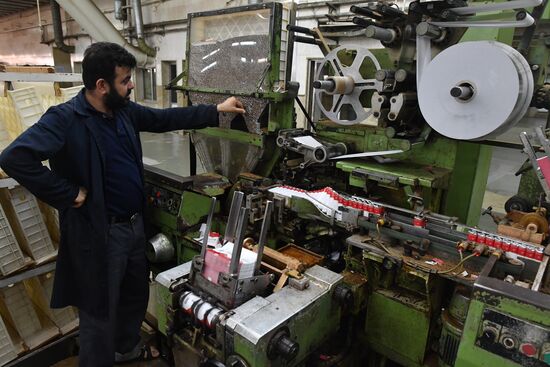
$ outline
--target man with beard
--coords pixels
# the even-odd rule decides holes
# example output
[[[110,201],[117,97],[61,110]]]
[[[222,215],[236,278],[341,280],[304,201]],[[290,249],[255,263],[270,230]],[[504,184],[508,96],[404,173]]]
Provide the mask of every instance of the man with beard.
[[[145,255],[145,238],[142,215],[145,203],[142,156],[139,131],[164,132],[179,129],[196,129],[218,125],[218,112],[244,113],[243,105],[233,96],[217,106],[200,105],[183,108],[155,109],[142,106],[128,100],[134,85],[131,79],[131,73],[136,64],[135,58],[119,45],[111,43],[94,43],[85,52],[82,64],[84,88],[78,95],[69,101],[49,109],[38,122],[23,133],[0,155],[0,165],[7,173],[41,200],[58,209],[61,235],[51,306],[57,308],[72,305],[78,307],[80,320],[80,366],[100,367],[111,366],[116,362],[138,359],[146,360],[159,355],[157,351],[141,344],[139,334],[140,326],[145,314],[148,297],[148,273]],[[49,160],[50,169],[42,165],[43,160]]]

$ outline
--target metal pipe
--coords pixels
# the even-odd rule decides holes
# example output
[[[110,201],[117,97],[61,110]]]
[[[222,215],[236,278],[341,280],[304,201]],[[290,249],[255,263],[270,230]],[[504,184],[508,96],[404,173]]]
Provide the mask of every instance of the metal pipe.
[[[42,21],[41,17],[40,2],[39,0],[36,0],[37,12],[38,21],[38,25],[40,29],[41,31],[42,29]]]
[[[144,37],[143,24],[143,17],[142,13],[141,0],[132,0],[132,10],[134,14],[135,24],[136,34],[137,38],[142,38]]]
[[[138,41],[138,47],[143,51],[149,56],[153,57],[156,55],[156,51],[152,48],[146,44],[144,37],[143,18],[142,11],[141,0],[132,0],[132,8],[134,15],[135,22],[136,34]]]
[[[124,9],[123,8],[123,4],[122,0],[114,0],[114,15],[115,19],[120,20],[126,20],[126,14]]]
[[[149,67],[155,64],[155,59],[136,47],[129,43],[97,7],[91,0],[56,0],[78,23],[94,40],[98,41],[113,42],[119,44],[136,57],[137,66],[142,67]]]
[[[69,53],[73,53],[75,49],[74,46],[70,46],[64,43],[63,31],[62,26],[60,8],[58,3],[54,0],[50,0],[50,5],[52,17],[52,21],[54,36],[54,42],[57,48],[64,52]]]
[[[366,32],[366,36],[370,38],[376,39],[383,42],[387,43],[391,43],[392,42],[396,39],[397,35],[395,31],[391,29],[379,27],[377,26],[372,25],[367,27]]]

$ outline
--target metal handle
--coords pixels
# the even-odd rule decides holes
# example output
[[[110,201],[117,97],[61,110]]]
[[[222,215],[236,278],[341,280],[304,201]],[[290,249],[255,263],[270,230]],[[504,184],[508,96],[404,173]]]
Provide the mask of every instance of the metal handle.
[[[209,234],[210,232],[213,216],[215,211],[216,203],[216,198],[212,196],[211,200],[211,204],[210,209],[208,216],[205,230],[203,238],[203,243],[201,251],[201,259],[203,259],[204,260],[207,248]]]
[[[237,275],[239,270],[239,265],[242,249],[244,237],[246,229],[247,222],[250,209],[248,208],[240,208],[238,226],[236,236],[233,248],[229,272],[231,276]]]
[[[259,271],[261,264],[262,257],[268,231],[270,226],[272,210],[273,210],[273,201],[267,201],[263,220],[259,239],[258,246],[257,255],[257,259],[255,264],[254,275]]]
[[[235,236],[235,232],[240,210],[244,197],[244,193],[239,191],[235,191],[233,197],[232,201],[229,215],[223,242],[223,244],[230,242],[234,242]]]

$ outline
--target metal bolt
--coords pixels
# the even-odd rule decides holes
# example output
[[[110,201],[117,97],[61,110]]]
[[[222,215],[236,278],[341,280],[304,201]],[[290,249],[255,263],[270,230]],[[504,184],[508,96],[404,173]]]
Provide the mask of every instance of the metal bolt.
[[[539,70],[540,66],[536,64],[535,64],[531,66],[531,68],[534,72],[535,71]]]

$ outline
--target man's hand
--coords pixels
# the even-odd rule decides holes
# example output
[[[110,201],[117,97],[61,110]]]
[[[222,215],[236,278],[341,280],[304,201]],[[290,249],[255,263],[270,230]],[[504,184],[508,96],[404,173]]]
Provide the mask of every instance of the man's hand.
[[[86,199],[87,195],[87,189],[83,187],[79,187],[79,192],[76,198],[75,197],[73,208],[80,208],[84,203]]]
[[[235,97],[230,97],[220,104],[217,105],[217,111],[220,112],[225,112],[234,113],[245,114],[246,112],[242,103]]]

